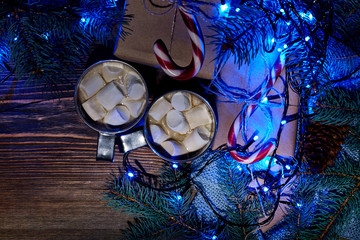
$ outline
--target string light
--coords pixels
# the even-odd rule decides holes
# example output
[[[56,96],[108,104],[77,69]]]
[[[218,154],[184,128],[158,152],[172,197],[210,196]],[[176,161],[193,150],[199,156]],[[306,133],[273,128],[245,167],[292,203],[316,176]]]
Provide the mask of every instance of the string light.
[[[178,194],[176,198],[179,200],[183,199],[181,198],[183,197],[179,195]]]
[[[130,178],[134,177],[134,174],[132,172],[128,172],[127,174]]]
[[[268,102],[268,98],[266,97],[264,97],[261,101],[261,103],[267,103]]]
[[[292,169],[291,168],[289,165],[287,165],[284,167],[288,170]]]
[[[86,22],[86,20],[84,17],[82,18],[81,19],[82,22]]]
[[[259,137],[257,135],[253,137],[254,142],[255,141],[259,139]]]
[[[283,47],[284,47],[284,49],[288,47],[287,43],[286,45],[285,43]]]
[[[228,11],[229,5],[227,4],[223,4],[220,6],[220,10],[223,12],[225,12],[227,9]]]
[[[42,37],[46,40],[50,40],[49,39],[50,34],[47,32],[44,33],[40,36]]]
[[[215,234],[212,238],[212,240],[216,240],[218,238]]]
[[[240,12],[240,8],[236,8],[235,10],[237,13]]]
[[[286,120],[282,120],[281,123],[283,125],[284,125],[288,122]]]
[[[269,190],[269,188],[265,186],[264,188],[263,186],[263,191],[266,192],[270,191]]]
[[[307,35],[305,38],[305,41],[309,41],[310,39],[309,35],[308,37]]]
[[[175,169],[177,169],[179,167],[178,164],[175,163],[171,166]]]

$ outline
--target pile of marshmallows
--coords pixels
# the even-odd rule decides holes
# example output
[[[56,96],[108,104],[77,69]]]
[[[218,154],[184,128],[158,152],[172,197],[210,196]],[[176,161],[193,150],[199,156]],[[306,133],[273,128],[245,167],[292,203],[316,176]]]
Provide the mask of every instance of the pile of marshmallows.
[[[207,104],[199,97],[187,91],[178,91],[176,92],[168,93],[157,100],[150,109],[147,121],[153,141],[161,146],[166,152],[172,156],[177,156],[200,150],[209,143],[214,133],[215,120],[213,115]]]
[[[80,83],[80,88],[79,97],[83,108],[88,115],[92,120],[113,126],[119,126],[130,122],[139,117],[145,107],[147,98],[145,85],[139,74],[135,72],[128,66],[117,63],[113,63],[103,63],[92,68],[84,77]]]

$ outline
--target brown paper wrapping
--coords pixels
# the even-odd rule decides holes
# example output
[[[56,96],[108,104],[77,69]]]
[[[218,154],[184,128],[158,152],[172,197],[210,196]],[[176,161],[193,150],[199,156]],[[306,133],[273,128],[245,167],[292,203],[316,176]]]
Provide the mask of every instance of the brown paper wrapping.
[[[184,23],[178,10],[177,12],[172,41],[171,39],[172,29],[175,12],[175,7],[165,14],[159,15],[151,14],[144,6],[143,1],[132,0],[128,0],[127,8],[127,14],[133,14],[134,18],[130,23],[129,27],[132,31],[130,35],[123,41],[119,40],[114,51],[114,55],[121,59],[150,66],[158,67],[159,65],[153,51],[153,45],[157,39],[162,39],[169,50],[174,61],[180,66],[187,66],[191,61],[192,55],[191,42]],[[197,18],[204,37],[205,45],[205,57],[203,65],[196,77],[206,79],[212,79],[214,67],[215,50],[213,45],[209,45],[211,40],[208,36],[215,34],[209,27],[211,23],[199,14]],[[217,14],[217,10],[212,7],[202,6],[202,10],[205,11],[208,15],[213,16]],[[160,13],[166,10],[154,9],[148,2],[147,6],[150,11]],[[214,0],[210,2],[220,3],[220,0],[216,1]]]
[[[245,64],[239,68],[238,65],[233,63],[233,59],[229,59],[222,70],[221,75],[224,81],[229,85],[252,91],[261,84],[265,77],[266,71],[266,64],[270,64],[274,63],[278,55],[278,53],[267,54],[261,53],[249,64]],[[240,103],[235,103],[221,102],[229,99],[218,98],[217,106],[218,114],[218,129],[213,146],[213,149],[227,142],[227,138],[229,130],[234,120],[244,105]],[[294,156],[295,152],[296,137],[297,131],[297,120],[288,123],[284,126],[277,151],[277,154],[285,157]],[[268,138],[276,138],[278,129],[282,118],[283,108],[271,108],[272,118],[272,127]],[[298,95],[289,88],[289,105],[287,113],[287,116],[298,113],[299,100]],[[268,230],[283,218],[286,213],[280,206],[275,213],[274,219],[268,224],[260,228],[264,232]],[[261,114],[256,115],[255,111],[254,117],[250,118],[250,125],[256,126],[260,126],[260,131],[259,136],[261,136],[261,131],[265,129],[266,122]],[[282,92],[283,86],[282,82],[279,78],[275,84],[274,88]],[[238,143],[244,145],[240,134],[238,137]],[[284,68],[280,76],[285,77],[285,70]],[[270,91],[268,95],[273,95],[275,91]],[[282,190],[285,191],[289,191],[288,186]]]

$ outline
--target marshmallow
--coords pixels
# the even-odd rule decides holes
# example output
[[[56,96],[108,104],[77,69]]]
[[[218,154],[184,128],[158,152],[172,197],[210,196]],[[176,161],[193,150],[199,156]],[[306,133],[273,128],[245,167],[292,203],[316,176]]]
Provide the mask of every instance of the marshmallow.
[[[193,106],[196,106],[203,103],[203,100],[198,97],[194,95],[192,95],[192,102]]]
[[[98,100],[104,107],[107,111],[109,111],[118,104],[120,103],[120,102],[124,97],[123,93],[121,91],[118,87],[116,82],[114,81],[112,81],[99,91],[96,95],[96,96]]]
[[[127,92],[129,97],[135,100],[139,100],[139,99],[143,98],[146,91],[145,86],[141,83],[137,82],[128,86]]]
[[[177,110],[171,110],[167,113],[166,118],[166,122],[169,128],[176,132],[181,133],[179,134],[184,134],[189,130],[189,126],[182,112],[181,112]]]
[[[194,129],[199,126],[208,124],[212,123],[213,120],[211,115],[206,105],[204,103],[193,108],[186,112],[185,113],[185,117],[189,124],[191,129]]]
[[[91,97],[97,93],[101,88],[105,86],[106,83],[105,82],[99,73],[93,73],[91,74],[87,74],[83,79],[80,84],[80,87],[86,95],[86,97],[87,99]]]
[[[121,105],[117,106],[110,111],[108,113],[105,117],[104,119],[104,123],[115,126],[120,125],[121,125],[128,122],[130,119],[130,112],[126,106],[119,106]]]
[[[97,121],[101,119],[106,115],[106,111],[102,105],[98,102],[95,96],[82,103],[82,107],[92,120]]]
[[[164,141],[170,138],[169,137],[166,133],[165,133],[161,127],[155,124],[151,124],[150,127],[150,131],[152,138],[155,143],[160,144]]]
[[[149,115],[157,121],[160,121],[171,108],[172,110],[172,105],[163,97],[162,97],[154,103],[149,112]]]
[[[117,80],[121,76],[123,69],[121,65],[115,65],[117,66],[111,65],[105,65],[102,70],[102,74],[104,78],[105,81],[109,83],[110,82],[113,80]]]
[[[202,126],[200,126],[193,130],[183,141],[183,143],[187,150],[190,152],[196,151],[202,148],[208,143],[209,143],[210,137],[210,131],[206,128]]]
[[[132,71],[129,71],[126,77],[127,87],[127,93],[129,97],[135,100],[138,100],[143,97],[146,91],[145,87],[142,80],[141,79],[137,73]]]
[[[122,100],[122,104],[126,106],[129,110],[131,115],[135,118],[137,118],[141,113],[143,109],[143,107],[146,101],[145,99],[140,99],[142,100],[135,101],[128,97],[127,97]]]
[[[174,94],[171,99],[171,103],[174,108],[179,111],[183,111],[189,109],[191,105],[190,102],[190,95],[184,92],[178,92]]]
[[[181,143],[169,140],[165,141],[160,144],[163,149],[172,156],[178,156],[184,154],[188,153],[187,152],[185,148]]]

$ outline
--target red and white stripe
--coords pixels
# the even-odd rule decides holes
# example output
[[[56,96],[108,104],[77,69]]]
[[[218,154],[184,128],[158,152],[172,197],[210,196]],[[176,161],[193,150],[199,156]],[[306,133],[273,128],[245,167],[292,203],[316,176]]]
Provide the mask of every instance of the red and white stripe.
[[[241,111],[237,116],[231,126],[228,134],[227,145],[231,150],[229,152],[232,157],[237,161],[246,164],[250,164],[261,160],[272,153],[275,150],[276,146],[275,140],[271,139],[264,143],[260,148],[256,149],[252,152],[245,153],[239,152],[234,149],[236,145],[238,133],[243,129],[242,123],[242,119],[246,119],[252,115],[255,111],[257,107],[257,104],[250,104],[243,107],[246,107],[245,111]],[[265,90],[265,96],[263,96],[262,92],[257,93],[254,97],[255,100],[259,100],[266,96],[274,85],[277,79],[280,75],[285,63],[285,54],[280,54],[271,70]]]
[[[182,67],[176,64],[172,59],[163,41],[159,39],[155,42],[153,47],[155,55],[161,67],[167,75],[177,80],[187,80],[192,78],[198,73],[201,68],[204,61],[205,50],[204,43],[204,39],[198,22],[195,16],[187,12],[181,7],[178,8],[180,12],[183,20],[187,28],[188,33],[191,39],[192,51],[192,59],[190,64],[186,67]]]

